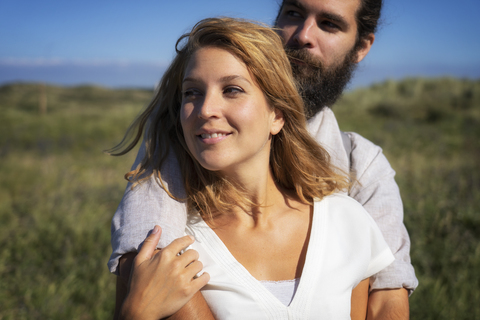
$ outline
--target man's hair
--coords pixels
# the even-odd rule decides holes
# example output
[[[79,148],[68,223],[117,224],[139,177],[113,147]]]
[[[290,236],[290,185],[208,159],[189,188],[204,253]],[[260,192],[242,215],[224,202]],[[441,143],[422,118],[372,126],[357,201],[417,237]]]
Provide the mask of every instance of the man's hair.
[[[360,46],[363,39],[364,39],[371,33],[376,34],[378,24],[380,17],[383,4],[383,0],[360,0],[360,6],[356,13],[357,32],[357,36],[356,47]],[[285,0],[283,0],[279,8],[275,21],[275,25],[277,25],[278,18],[284,5]]]
[[[383,0],[360,0],[360,6],[356,12],[357,32],[357,37],[356,46],[361,45],[362,40],[364,40],[370,33],[375,34],[377,30],[378,23],[380,18],[382,6],[383,6]]]
[[[125,154],[137,144],[143,133],[146,147],[146,154],[138,168],[126,174],[127,179],[135,183],[154,176],[171,197],[179,200],[178,196],[171,194],[162,181],[160,170],[170,150],[174,151],[179,163],[187,196],[187,203],[190,210],[197,209],[203,216],[212,217],[212,213],[225,212],[237,205],[243,208],[262,205],[250,201],[248,195],[232,181],[202,167],[190,152],[186,144],[180,120],[180,113],[182,98],[182,83],[187,65],[194,53],[201,48],[212,47],[223,49],[231,53],[244,63],[258,86],[263,92],[271,108],[283,113],[284,125],[278,134],[272,137],[270,157],[270,166],[276,183],[281,187],[293,191],[301,201],[307,203],[347,187],[348,180],[331,166],[329,154],[316,143],[307,131],[302,99],[299,95],[293,78],[289,61],[284,51],[281,39],[271,28],[243,20],[228,18],[214,18],[202,20],[194,26],[191,32],[181,36],[176,45],[177,55],[165,73],[153,100],[146,109],[134,122],[119,145],[112,150],[118,155]],[[134,136],[132,143],[126,142],[131,132]]]

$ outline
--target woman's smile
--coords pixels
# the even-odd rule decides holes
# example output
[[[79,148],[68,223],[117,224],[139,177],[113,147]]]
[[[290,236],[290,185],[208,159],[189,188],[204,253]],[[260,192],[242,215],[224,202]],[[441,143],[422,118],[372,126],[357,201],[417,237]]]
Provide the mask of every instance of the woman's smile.
[[[224,141],[230,134],[231,133],[221,132],[205,132],[207,133],[202,133],[198,135],[199,138],[203,143],[208,144],[215,144],[219,142]]]

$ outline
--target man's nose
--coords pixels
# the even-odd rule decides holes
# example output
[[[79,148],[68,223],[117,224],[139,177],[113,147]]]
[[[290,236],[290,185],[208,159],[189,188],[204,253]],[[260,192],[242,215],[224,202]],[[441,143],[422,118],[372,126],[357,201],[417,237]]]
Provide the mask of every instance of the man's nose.
[[[298,27],[295,34],[293,39],[298,47],[301,48],[313,48],[314,46],[314,36],[315,28],[317,27],[316,20],[313,18],[308,18],[302,22]]]
[[[221,105],[221,99],[216,95],[212,93],[207,93],[205,97],[198,107],[198,117],[202,119],[208,119],[214,117],[218,117],[220,113]]]

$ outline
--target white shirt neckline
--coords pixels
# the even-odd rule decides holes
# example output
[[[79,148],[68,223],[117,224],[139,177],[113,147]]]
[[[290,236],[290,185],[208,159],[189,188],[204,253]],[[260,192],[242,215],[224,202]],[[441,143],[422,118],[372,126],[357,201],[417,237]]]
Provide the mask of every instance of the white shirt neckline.
[[[232,278],[244,285],[252,293],[265,309],[272,311],[275,309],[287,310],[292,309],[302,310],[308,314],[308,308],[311,304],[313,285],[316,282],[311,280],[318,277],[322,270],[318,268],[318,263],[315,263],[322,255],[326,241],[325,223],[327,208],[326,208],[328,201],[322,201],[314,203],[314,208],[312,224],[305,262],[298,286],[291,302],[288,306],[284,304],[258,280],[252,276],[249,272],[242,264],[238,262],[225,245],[212,229],[207,225],[203,219],[199,219],[199,227],[197,236],[201,234],[204,239],[198,239],[209,253],[227,272],[231,274]]]

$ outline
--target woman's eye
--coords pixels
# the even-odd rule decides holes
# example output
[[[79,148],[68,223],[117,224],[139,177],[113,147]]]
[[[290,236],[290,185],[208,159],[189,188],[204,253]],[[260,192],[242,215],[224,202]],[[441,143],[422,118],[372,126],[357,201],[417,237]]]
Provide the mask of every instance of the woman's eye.
[[[292,10],[289,10],[285,12],[285,15],[289,17],[292,17],[297,18],[301,17],[300,13],[296,11]]]
[[[228,87],[224,89],[224,93],[227,94],[232,95],[236,95],[236,94],[244,92],[241,88],[237,87]]]
[[[194,97],[199,95],[199,92],[196,90],[192,89],[188,89],[183,91],[183,98],[189,98]]]

